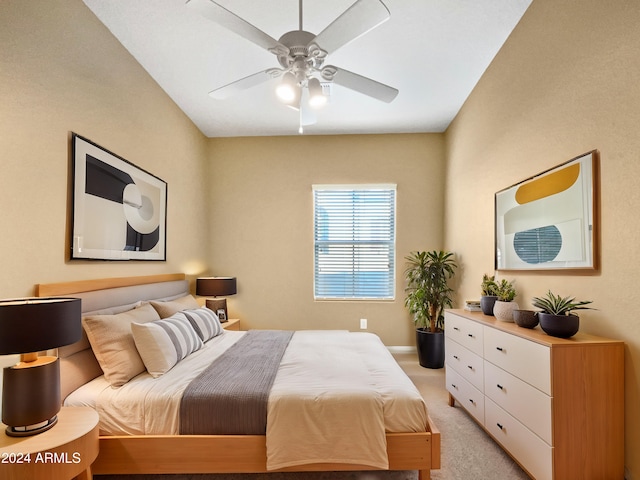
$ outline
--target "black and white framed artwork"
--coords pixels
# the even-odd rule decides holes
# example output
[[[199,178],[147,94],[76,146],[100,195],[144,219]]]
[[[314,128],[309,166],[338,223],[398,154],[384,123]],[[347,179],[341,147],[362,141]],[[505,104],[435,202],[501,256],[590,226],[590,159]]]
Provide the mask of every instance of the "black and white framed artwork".
[[[73,184],[73,202],[71,252],[71,259],[128,260],[166,261],[166,225],[167,183],[155,176],[85,138],[72,133]]]

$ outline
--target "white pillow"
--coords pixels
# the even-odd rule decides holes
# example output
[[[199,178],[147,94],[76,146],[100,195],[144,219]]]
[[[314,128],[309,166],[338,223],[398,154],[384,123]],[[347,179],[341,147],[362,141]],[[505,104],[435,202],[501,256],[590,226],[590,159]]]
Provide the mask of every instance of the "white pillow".
[[[185,315],[200,338],[204,342],[220,334],[224,331],[217,315],[211,310],[205,307],[204,308],[185,310],[180,313]]]
[[[181,311],[171,317],[143,324],[131,323],[131,329],[136,347],[148,372],[155,378],[165,373],[180,361],[203,346],[202,341],[187,318]]]

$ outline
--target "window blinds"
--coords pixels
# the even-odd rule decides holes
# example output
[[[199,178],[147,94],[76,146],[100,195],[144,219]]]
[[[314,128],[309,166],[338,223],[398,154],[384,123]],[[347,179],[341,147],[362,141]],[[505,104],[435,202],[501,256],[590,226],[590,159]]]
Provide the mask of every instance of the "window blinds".
[[[393,299],[395,283],[395,211],[396,185],[348,186],[329,185],[313,187],[314,199],[314,251],[315,263],[314,294],[316,299]]]

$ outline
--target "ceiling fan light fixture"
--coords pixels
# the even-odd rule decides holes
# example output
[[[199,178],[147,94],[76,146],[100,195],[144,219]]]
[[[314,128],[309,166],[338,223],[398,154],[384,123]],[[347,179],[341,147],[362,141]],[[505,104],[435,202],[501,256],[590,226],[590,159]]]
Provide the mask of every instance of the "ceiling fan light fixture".
[[[290,72],[286,72],[283,76],[282,80],[276,89],[276,94],[282,101],[286,103],[290,103],[294,101],[299,95],[299,88],[296,77]]]
[[[322,86],[319,80],[315,77],[308,80],[309,98],[309,105],[314,108],[320,108],[324,106],[327,102],[327,97],[324,95]]]

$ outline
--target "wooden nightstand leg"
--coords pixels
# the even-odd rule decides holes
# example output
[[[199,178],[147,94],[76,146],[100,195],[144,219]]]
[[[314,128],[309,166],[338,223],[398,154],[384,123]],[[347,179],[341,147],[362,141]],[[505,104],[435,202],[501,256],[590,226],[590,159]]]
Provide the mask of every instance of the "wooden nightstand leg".
[[[454,407],[455,403],[455,398],[449,392],[449,398],[448,403],[450,407]]]
[[[419,476],[418,479],[421,480],[430,480],[431,478],[430,474],[430,470],[419,470],[418,472]]]
[[[92,476],[91,467],[89,466],[86,470],[77,475],[74,480],[92,480]]]

